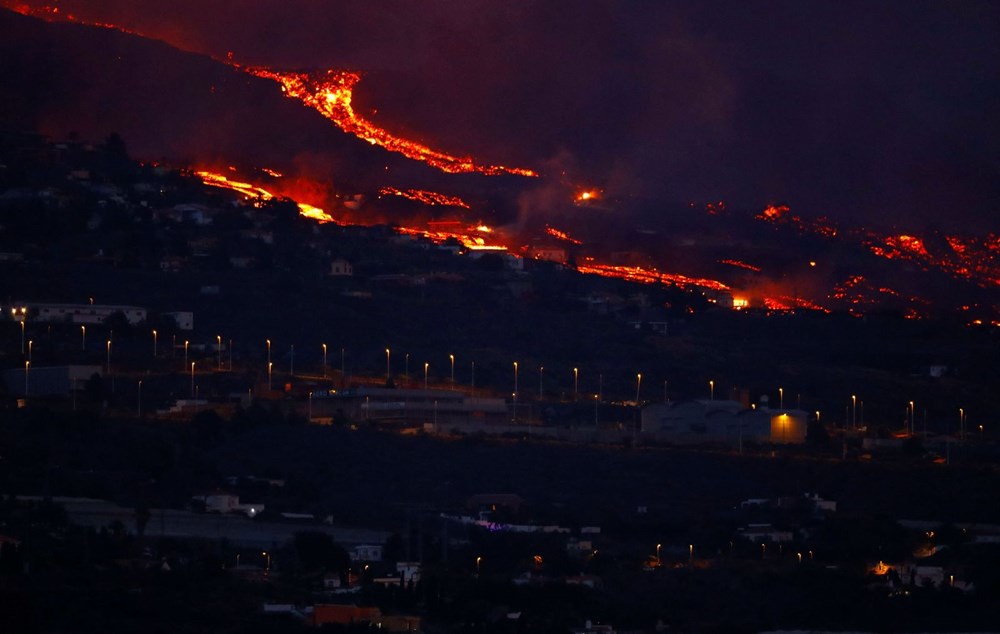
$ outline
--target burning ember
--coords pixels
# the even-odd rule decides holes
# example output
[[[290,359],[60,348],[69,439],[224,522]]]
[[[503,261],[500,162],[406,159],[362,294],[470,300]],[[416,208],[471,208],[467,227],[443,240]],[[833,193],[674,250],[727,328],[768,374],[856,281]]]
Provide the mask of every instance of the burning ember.
[[[591,202],[600,198],[600,190],[584,190],[577,193],[574,199],[576,203],[584,203]]]
[[[450,206],[471,209],[470,205],[458,197],[446,195],[431,191],[415,189],[400,190],[393,187],[384,187],[379,192],[380,195],[390,195],[402,197],[411,200],[430,206]]]

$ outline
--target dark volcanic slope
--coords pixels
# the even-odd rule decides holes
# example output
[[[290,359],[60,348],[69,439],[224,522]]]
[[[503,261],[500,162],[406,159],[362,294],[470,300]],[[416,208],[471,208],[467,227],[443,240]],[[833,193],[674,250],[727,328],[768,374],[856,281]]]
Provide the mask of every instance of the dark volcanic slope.
[[[59,139],[73,132],[86,139],[99,139],[115,131],[128,141],[130,152],[138,158],[196,164],[252,164],[290,170],[294,165],[318,181],[336,180],[339,185],[364,185],[366,176],[377,172],[380,185],[386,184],[386,167],[397,178],[421,179],[434,176],[430,169],[375,148],[338,130],[315,112],[283,97],[277,83],[255,77],[204,56],[182,52],[164,43],[109,29],[62,23],[48,23],[0,9],[0,106],[0,127],[35,129]]]

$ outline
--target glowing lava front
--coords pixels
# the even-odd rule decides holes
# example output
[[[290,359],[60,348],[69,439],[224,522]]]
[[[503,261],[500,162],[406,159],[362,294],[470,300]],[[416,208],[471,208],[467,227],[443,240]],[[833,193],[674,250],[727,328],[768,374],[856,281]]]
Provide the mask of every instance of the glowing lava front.
[[[246,197],[267,201],[276,198],[274,194],[267,190],[246,182],[232,180],[221,174],[202,170],[194,172],[205,184],[211,186],[241,193]],[[322,209],[306,203],[297,202],[300,214],[304,216],[315,220],[321,223],[335,222],[333,218]]]
[[[479,164],[470,157],[457,157],[396,136],[359,116],[352,107],[353,89],[362,77],[358,72],[329,70],[323,73],[279,72],[264,68],[244,68],[251,74],[279,82],[286,97],[296,99],[316,110],[344,131],[387,150],[399,153],[409,158],[422,161],[447,173],[465,173],[474,172],[492,176],[509,174],[536,178],[537,173],[529,169]]]

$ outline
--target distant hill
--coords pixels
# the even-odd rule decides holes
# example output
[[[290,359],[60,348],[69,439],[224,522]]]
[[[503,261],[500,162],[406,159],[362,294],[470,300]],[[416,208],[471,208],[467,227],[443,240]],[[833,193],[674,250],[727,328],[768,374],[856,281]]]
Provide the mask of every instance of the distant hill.
[[[0,128],[36,130],[57,139],[72,135],[95,140],[116,131],[128,141],[130,154],[143,160],[165,160],[180,164],[245,164],[291,170],[294,166],[320,181],[334,180],[351,187],[385,185],[387,171],[401,181],[426,179],[434,176],[429,168],[381,150],[336,129],[315,112],[283,97],[277,83],[250,75],[205,56],[183,52],[164,43],[111,29],[64,23],[50,23],[0,9],[0,94]],[[371,174],[378,174],[378,183],[368,183]]]

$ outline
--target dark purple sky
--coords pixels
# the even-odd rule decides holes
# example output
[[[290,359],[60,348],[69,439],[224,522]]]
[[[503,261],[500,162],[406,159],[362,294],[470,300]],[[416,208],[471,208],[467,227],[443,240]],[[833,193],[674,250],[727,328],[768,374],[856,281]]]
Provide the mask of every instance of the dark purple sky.
[[[757,206],[784,201],[803,214],[919,228],[925,225],[1000,230],[1000,2],[859,1],[537,2],[314,0],[107,0],[102,2],[62,1],[58,6],[87,20],[114,22],[188,50],[224,57],[231,50],[238,61],[282,67],[359,69],[368,73],[356,96],[359,110],[385,126],[454,153],[471,153],[481,160],[568,170],[570,180],[606,187],[608,192],[687,201],[725,200],[732,206]]]

